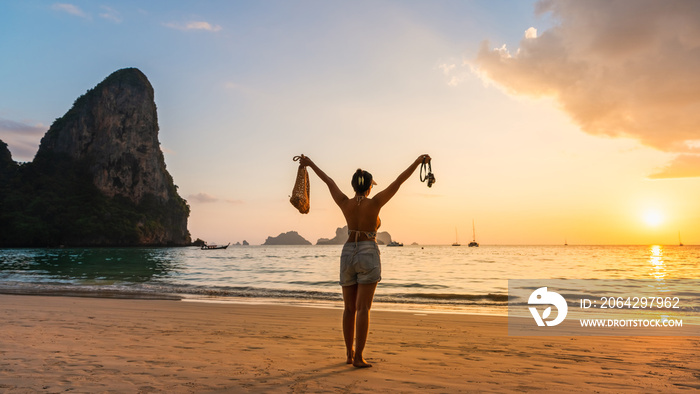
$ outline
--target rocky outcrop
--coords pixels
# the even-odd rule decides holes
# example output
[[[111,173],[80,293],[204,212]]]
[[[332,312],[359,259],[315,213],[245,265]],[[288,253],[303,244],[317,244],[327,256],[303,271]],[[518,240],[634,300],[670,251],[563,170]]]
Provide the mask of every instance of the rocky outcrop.
[[[391,243],[392,242],[392,238],[390,234],[388,232],[384,231],[385,232],[378,232],[377,235],[377,243],[380,245],[387,245]]]
[[[17,175],[3,183],[13,191],[6,197],[0,196],[0,216],[9,229],[4,237],[0,231],[0,246],[46,246],[59,245],[92,246],[190,245],[190,236],[186,226],[190,207],[178,194],[172,178],[166,168],[158,137],[159,130],[153,88],[144,74],[134,67],[116,71],[76,100],[71,108],[63,117],[56,119],[43,138],[37,155],[31,163],[18,167]],[[0,171],[8,159],[5,145],[0,143]]]
[[[331,239],[326,238],[322,238],[318,239],[316,245],[339,245],[343,244],[347,241],[348,237],[348,227],[346,226],[341,228],[337,228],[335,237]]]
[[[159,129],[153,88],[144,74],[136,68],[127,68],[115,72],[75,101],[73,107],[61,118],[57,119],[42,139],[37,157],[48,154],[65,154],[75,160],[86,160],[95,186],[106,196],[123,196],[135,203],[141,202],[145,196],[151,195],[162,201],[166,201],[174,197],[173,181],[166,169],[158,138]]]
[[[323,238],[318,239],[316,245],[339,245],[343,244],[347,241],[348,237],[348,226],[344,226],[344,227],[336,229],[336,235],[333,239]],[[385,245],[391,243],[392,239],[390,234],[387,232],[377,232],[377,243],[381,245]]]
[[[311,245],[311,242],[305,239],[301,236],[295,231],[290,231],[286,233],[282,233],[276,237],[269,236],[263,245]]]

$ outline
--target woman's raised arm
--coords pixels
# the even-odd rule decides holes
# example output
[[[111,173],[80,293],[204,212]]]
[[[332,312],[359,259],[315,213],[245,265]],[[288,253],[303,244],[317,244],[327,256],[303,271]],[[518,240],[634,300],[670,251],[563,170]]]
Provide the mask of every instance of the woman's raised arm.
[[[431,159],[429,155],[425,154],[420,156],[404,171],[399,175],[395,181],[390,184],[387,188],[377,194],[372,200],[379,203],[380,207],[386,204],[397,192],[402,184],[413,174],[420,164],[424,162],[429,163]]]
[[[317,175],[328,187],[331,195],[336,204],[340,206],[343,202],[348,200],[348,198],[338,187],[332,178],[327,175],[307,156],[301,155],[300,162],[301,165],[310,167]]]

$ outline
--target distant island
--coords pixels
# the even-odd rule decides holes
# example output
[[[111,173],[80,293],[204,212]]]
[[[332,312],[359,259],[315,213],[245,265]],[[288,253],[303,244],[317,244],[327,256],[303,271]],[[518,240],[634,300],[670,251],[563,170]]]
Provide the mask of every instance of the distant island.
[[[178,195],[176,186],[167,170],[158,137],[159,128],[153,88],[145,75],[137,68],[126,68],[113,73],[96,86],[75,100],[71,109],[63,116],[55,120],[41,141],[40,147],[32,162],[20,164],[14,161],[6,144],[0,140],[0,247],[113,246],[182,246],[191,244],[187,223],[190,209],[186,201]]]
[[[342,245],[347,241],[348,237],[348,226],[344,226],[344,227],[336,229],[336,234],[334,238],[330,239],[326,238],[322,238],[318,239],[316,245]],[[381,245],[385,245],[391,243],[392,241],[391,235],[387,232],[379,232],[377,235],[377,243]]]
[[[276,237],[269,236],[263,245],[313,245],[309,241],[305,239],[295,231],[290,231],[286,233],[282,233]]]

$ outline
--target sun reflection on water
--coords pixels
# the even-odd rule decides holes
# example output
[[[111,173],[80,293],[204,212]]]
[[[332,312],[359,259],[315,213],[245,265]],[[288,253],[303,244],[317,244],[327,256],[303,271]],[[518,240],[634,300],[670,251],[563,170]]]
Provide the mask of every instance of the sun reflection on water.
[[[656,285],[654,286],[656,290],[663,293],[669,291],[665,280],[667,276],[667,269],[663,254],[663,247],[659,245],[652,245],[650,248],[650,256],[649,261],[651,264],[649,275],[653,277],[656,281]]]
[[[650,248],[650,256],[649,261],[651,264],[649,275],[653,277],[658,281],[662,282],[666,276],[666,267],[663,258],[663,247],[659,245],[652,245]]]

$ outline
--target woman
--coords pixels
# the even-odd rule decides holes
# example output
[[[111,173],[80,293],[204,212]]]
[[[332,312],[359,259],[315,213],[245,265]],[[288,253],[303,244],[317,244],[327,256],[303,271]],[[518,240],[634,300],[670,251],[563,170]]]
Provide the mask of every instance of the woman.
[[[421,155],[384,190],[378,193],[372,198],[367,197],[375,183],[370,173],[359,168],[353,176],[351,183],[356,195],[351,199],[342,193],[334,181],[328,176],[310,159],[302,155],[300,164],[311,168],[328,187],[332,198],[342,211],[348,225],[349,235],[341,253],[340,276],[344,302],[343,331],[347,352],[347,363],[359,368],[372,367],[362,357],[369,330],[369,313],[377,284],[381,278],[381,268],[378,247],[376,243],[376,232],[380,224],[379,213],[382,207],[395,195],[399,188],[423,162],[429,163],[431,159],[429,155]],[[353,339],[356,334],[356,346],[353,352]]]

